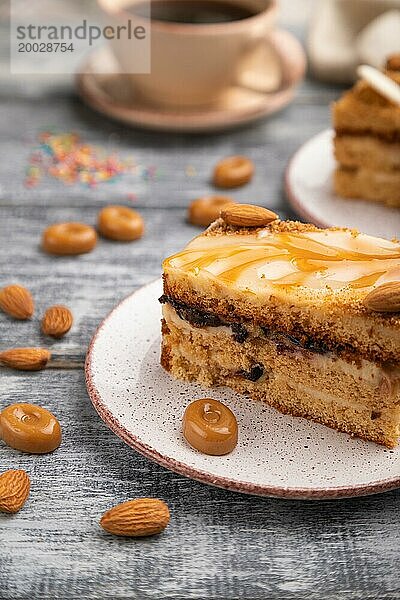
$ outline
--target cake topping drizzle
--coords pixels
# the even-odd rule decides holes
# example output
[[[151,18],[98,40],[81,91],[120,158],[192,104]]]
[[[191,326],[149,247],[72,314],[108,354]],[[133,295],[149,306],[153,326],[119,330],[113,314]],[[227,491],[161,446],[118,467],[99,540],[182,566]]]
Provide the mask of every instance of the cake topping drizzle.
[[[345,287],[360,288],[372,287],[386,282],[400,280],[400,244],[362,234],[356,234],[348,230],[329,230],[293,232],[271,232],[266,228],[254,234],[218,236],[200,236],[192,241],[185,250],[167,259],[164,266],[172,266],[197,275],[202,273],[215,278],[222,282],[252,289],[254,284],[261,285],[263,281],[280,286],[305,286],[315,288],[328,288],[337,289]]]

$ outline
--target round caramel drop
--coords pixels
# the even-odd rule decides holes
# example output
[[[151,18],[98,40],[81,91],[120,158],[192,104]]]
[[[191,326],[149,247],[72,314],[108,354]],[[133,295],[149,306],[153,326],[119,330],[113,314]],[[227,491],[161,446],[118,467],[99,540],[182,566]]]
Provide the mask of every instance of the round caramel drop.
[[[391,55],[387,57],[386,65],[386,69],[388,70],[395,71],[400,71],[400,52]]]
[[[192,224],[198,226],[207,227],[214,221],[219,218],[221,210],[229,205],[233,204],[234,200],[230,197],[226,196],[207,196],[199,198],[192,201],[188,209],[188,221]]]
[[[213,178],[213,182],[216,187],[223,188],[232,188],[241,186],[247,183],[252,179],[254,172],[254,165],[252,161],[246,157],[237,155],[225,158],[218,162],[214,169]]]
[[[77,255],[90,252],[95,246],[97,242],[97,234],[93,227],[79,222],[67,222],[54,224],[45,229],[42,235],[42,246],[44,251],[50,254],[57,255]]]
[[[0,436],[7,445],[17,450],[28,453],[39,454],[49,453],[58,448],[61,442],[61,428],[59,422],[53,414],[44,408],[27,403],[18,403],[6,407],[0,414]]]
[[[188,443],[194,448],[206,454],[213,455],[223,455],[229,453],[236,447],[238,438],[238,428],[236,418],[230,409],[221,402],[209,398],[197,400],[193,402],[186,408],[183,419],[183,434]]]
[[[119,205],[109,205],[102,209],[98,216],[98,230],[103,237],[113,240],[120,241],[131,241],[136,240],[142,237],[144,232],[144,223],[142,218],[138,212],[128,207]]]

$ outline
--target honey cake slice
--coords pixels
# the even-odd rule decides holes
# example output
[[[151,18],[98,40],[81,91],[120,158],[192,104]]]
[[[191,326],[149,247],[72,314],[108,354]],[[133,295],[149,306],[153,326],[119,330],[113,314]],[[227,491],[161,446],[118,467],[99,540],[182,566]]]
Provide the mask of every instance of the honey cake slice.
[[[164,293],[160,300],[163,306],[161,363],[175,378],[199,382],[207,386],[226,385],[252,398],[264,401],[282,412],[311,419],[341,431],[391,447],[395,447],[399,435],[400,413],[400,312],[382,312],[367,308],[365,299],[372,291],[390,283],[400,286],[400,243],[372,237],[353,230],[340,228],[320,229],[312,225],[277,219],[262,227],[233,227],[220,218],[203,233],[190,242],[184,250],[166,259],[163,264]]]
[[[365,80],[360,80],[333,105],[332,114],[335,131],[334,144],[334,152],[338,165],[334,175],[334,185],[336,193],[341,196],[351,198],[359,198],[382,202],[392,206],[400,206],[400,105],[394,103],[374,89]],[[400,86],[400,54],[396,63],[396,56],[389,58],[385,74]]]

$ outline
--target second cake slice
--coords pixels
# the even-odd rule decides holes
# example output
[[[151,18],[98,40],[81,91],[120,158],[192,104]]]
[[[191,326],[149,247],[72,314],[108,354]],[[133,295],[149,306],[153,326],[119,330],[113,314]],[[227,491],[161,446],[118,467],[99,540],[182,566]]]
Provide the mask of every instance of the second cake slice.
[[[333,105],[333,122],[335,130],[334,149],[338,165],[334,175],[335,192],[340,196],[378,201],[394,206],[400,207],[400,106],[393,103],[373,89],[366,81],[360,80]],[[399,65],[393,61],[388,63],[385,74],[400,86],[400,70],[395,70]]]

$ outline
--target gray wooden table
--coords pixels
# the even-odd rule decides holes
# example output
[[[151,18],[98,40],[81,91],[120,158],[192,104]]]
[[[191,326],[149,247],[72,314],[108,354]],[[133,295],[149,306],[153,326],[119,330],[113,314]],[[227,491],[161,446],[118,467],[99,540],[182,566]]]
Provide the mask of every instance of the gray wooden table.
[[[28,345],[50,345],[39,333],[39,316],[50,303],[61,302],[70,306],[75,316],[74,328],[64,340],[50,343],[56,365],[36,375],[0,370],[0,407],[19,401],[33,402],[47,407],[59,417],[65,438],[59,450],[50,456],[26,456],[0,444],[0,472],[9,468],[25,468],[32,478],[32,492],[26,507],[16,516],[0,515],[0,598],[14,599],[69,598],[191,598],[231,599],[242,598],[285,599],[400,599],[398,572],[399,548],[400,492],[342,501],[308,502],[250,497],[217,489],[180,477],[141,457],[110,432],[92,408],[86,392],[82,367],[88,343],[98,323],[120,299],[160,274],[161,259],[181,246],[197,232],[185,222],[185,208],[189,200],[212,190],[208,181],[213,164],[221,157],[239,152],[250,156],[257,166],[254,182],[233,194],[238,200],[265,204],[284,217],[291,216],[282,188],[283,171],[288,158],[303,141],[329,125],[328,103],[339,94],[337,89],[306,81],[291,106],[269,120],[223,135],[194,136],[170,135],[130,130],[89,111],[68,87],[35,87],[31,81],[25,84],[8,82],[0,96],[1,131],[0,150],[0,285],[16,282],[29,286],[38,304],[33,321],[17,323],[0,314],[0,348]],[[35,135],[48,127],[80,133],[89,143],[117,149],[122,157],[134,157],[142,166],[156,166],[160,176],[153,182],[131,175],[114,184],[99,186],[95,191],[79,185],[67,187],[60,182],[46,179],[34,190],[23,187],[24,172]],[[148,230],[144,239],[126,246],[101,240],[94,253],[75,258],[51,258],[38,250],[41,231],[47,223],[72,219],[94,224],[97,211],[107,203],[130,203],[129,194],[134,193]],[[108,536],[97,526],[100,515],[114,503],[138,496],[163,497],[171,507],[171,525],[161,536],[137,541]]]

